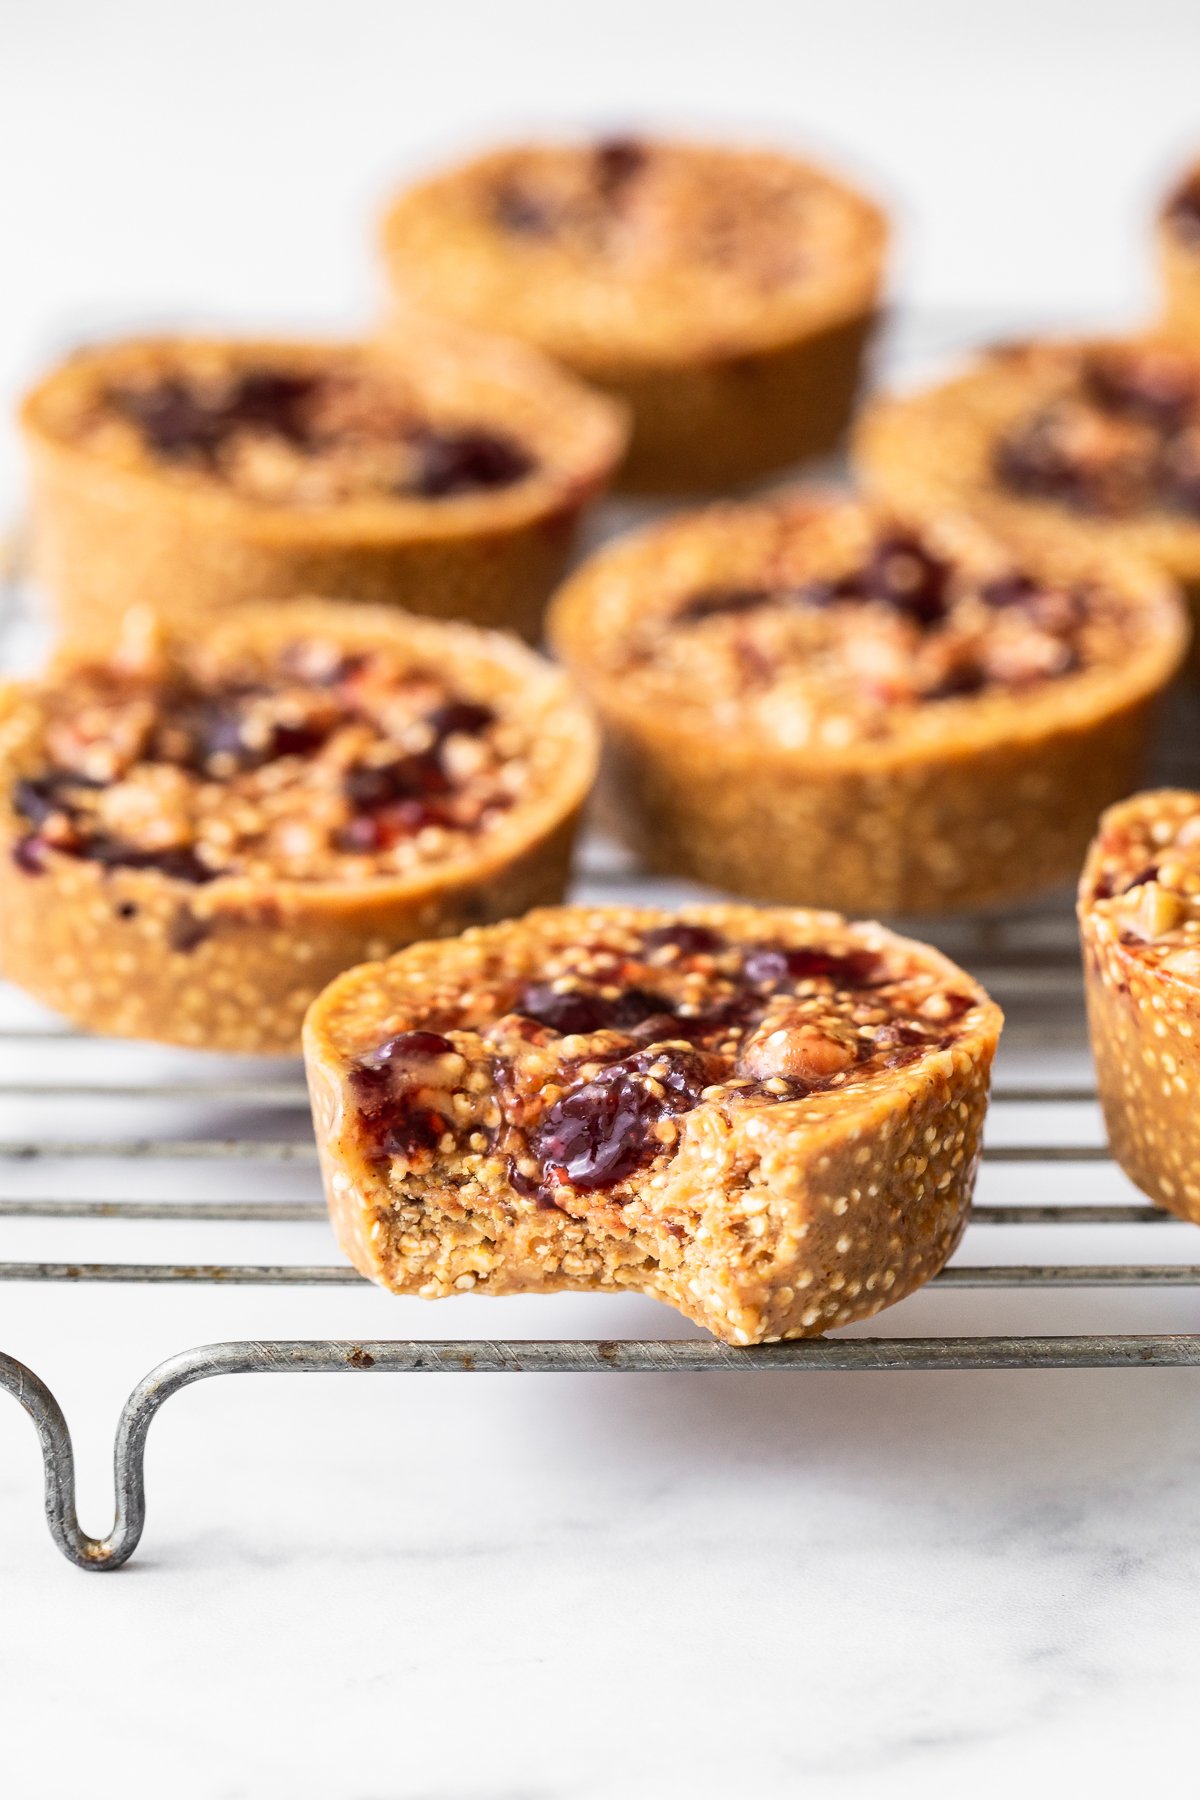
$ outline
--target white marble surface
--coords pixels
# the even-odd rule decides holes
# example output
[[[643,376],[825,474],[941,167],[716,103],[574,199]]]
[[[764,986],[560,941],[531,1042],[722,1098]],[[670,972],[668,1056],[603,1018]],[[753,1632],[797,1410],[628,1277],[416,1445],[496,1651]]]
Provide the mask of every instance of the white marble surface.
[[[1199,1375],[1135,1370],[1076,1374],[251,1378],[208,1383],[171,1401],[150,1433],[148,1526],[141,1553],[123,1574],[85,1577],[55,1555],[40,1515],[40,1467],[29,1421],[0,1396],[0,1784],[14,1799],[171,1793],[174,1800],[599,1800],[607,1797],[913,1795],[1124,1791],[1148,1773],[1191,1788]],[[1015,2],[990,12],[948,5],[609,4],[409,5],[70,5],[0,8],[0,221],[18,279],[0,283],[0,385],[11,394],[44,352],[87,329],[134,319],[350,317],[368,295],[362,221],[390,168],[497,123],[552,118],[725,120],[832,142],[886,177],[910,218],[906,290],[925,306],[985,306],[1008,318],[1118,313],[1146,303],[1138,219],[1155,182],[1193,129],[1200,18],[1194,7]],[[124,1393],[159,1358],[193,1343],[239,1336],[669,1335],[687,1330],[663,1308],[629,1299],[408,1303],[368,1291],[170,1288],[0,1286],[0,1344],[50,1380],[76,1432],[84,1524],[107,1529],[111,1428]],[[0,1259],[327,1260],[325,1227],[2,1220]],[[972,1294],[943,1289],[912,1298],[885,1320],[895,1332],[1200,1329],[1195,1292]],[[4,1195],[315,1194],[311,1174],[61,1159],[0,1167]],[[0,1138],[217,1133],[234,1122],[223,1109],[0,1100]],[[1189,1228],[1162,1226],[975,1233],[961,1255],[973,1261],[1197,1259]],[[196,1064],[124,1045],[93,1052],[43,1038],[0,1048],[0,1083],[189,1075]],[[1113,1169],[990,1167],[980,1198],[1130,1198]],[[1013,1033],[1003,1069],[1086,1078],[1077,1008],[1068,996],[1055,1031]],[[999,1107],[992,1140],[1097,1133],[1090,1107],[1055,1115]],[[0,994],[0,1025],[45,1023],[33,1008]],[[303,1131],[292,1113],[260,1122],[270,1135]]]

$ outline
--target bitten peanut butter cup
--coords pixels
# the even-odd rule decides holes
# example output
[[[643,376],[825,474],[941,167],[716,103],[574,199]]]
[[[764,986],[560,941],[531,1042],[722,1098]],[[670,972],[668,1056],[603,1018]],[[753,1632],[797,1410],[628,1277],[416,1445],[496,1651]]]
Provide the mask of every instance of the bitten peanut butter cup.
[[[562,896],[577,815],[595,774],[595,729],[561,675],[512,638],[367,607],[303,602],[249,608],[198,644],[182,638],[128,649],[102,662],[61,661],[42,681],[12,684],[0,697],[0,956],[6,977],[92,1031],[232,1051],[295,1053],[305,1007],[332,976],[366,957]]]
[[[920,518],[934,518],[947,509],[965,509],[1018,541],[1073,542],[1097,555],[1113,552],[1154,562],[1181,584],[1195,617],[1200,605],[1200,352],[1161,338],[1034,342],[996,349],[964,373],[937,387],[880,401],[866,411],[855,435],[856,460],[868,485],[886,501]]]
[[[589,144],[516,145],[440,173],[398,195],[387,216],[382,239],[387,270],[396,298],[524,339],[632,405],[635,437],[621,477],[629,487],[655,491],[710,491],[833,449],[846,428],[880,298],[887,228],[874,204],[822,170],[781,152],[621,138]]]
[[[852,500],[803,496],[759,505],[713,508],[619,541],[584,565],[552,603],[550,639],[596,705],[605,731],[610,814],[649,866],[751,897],[869,914],[938,911],[1012,899],[1075,877],[1098,811],[1138,781],[1153,704],[1183,655],[1185,620],[1170,583],[1148,568],[1097,562],[1061,545],[1027,555],[962,518],[922,526],[885,508]]]
[[[1106,811],[1082,873],[1078,901],[1090,1030],[1102,1105],[1114,1156],[1131,1179],[1159,1205],[1200,1222],[1200,793],[1163,789],[1136,795]]]
[[[639,908],[548,908],[346,973],[316,1001],[305,1023],[305,1052],[326,1189],[338,1241],[359,1270],[392,1291],[429,1297],[570,1289],[633,1290],[662,1299],[727,1342],[744,1345],[810,1335],[871,1315],[934,1275],[957,1244],[971,1196],[1000,1012],[968,976],[928,947],[829,914],[715,905],[673,915]]]
[[[384,352],[348,343],[175,339],[124,342],[83,352],[62,365],[29,394],[21,414],[33,475],[34,560],[73,644],[112,642],[131,606],[164,613],[172,628],[201,627],[246,601],[327,593],[538,635],[545,598],[567,563],[582,512],[605,485],[626,444],[622,410],[523,347],[411,318]]]

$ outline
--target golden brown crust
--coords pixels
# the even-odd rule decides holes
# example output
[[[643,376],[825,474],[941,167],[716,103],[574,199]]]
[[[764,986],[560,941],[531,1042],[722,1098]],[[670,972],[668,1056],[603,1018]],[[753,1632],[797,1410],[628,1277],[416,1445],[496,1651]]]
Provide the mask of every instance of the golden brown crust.
[[[1200,883],[1200,795],[1175,789],[1140,793],[1106,811],[1082,872],[1078,901],[1089,1023],[1100,1096],[1113,1154],[1128,1176],[1159,1205],[1200,1222],[1200,914],[1196,913]]]
[[[339,971],[369,956],[560,897],[565,885],[578,815],[595,773],[595,728],[561,676],[517,642],[467,626],[419,619],[388,610],[300,600],[290,607],[247,607],[206,641],[202,654],[210,660],[289,645],[311,632],[355,652],[386,645],[452,671],[455,685],[470,698],[514,706],[539,746],[539,781],[499,819],[439,862],[374,879],[274,880],[229,874],[197,885],[153,867],[110,866],[77,854],[42,854],[36,871],[23,866],[19,846],[29,827],[13,803],[14,782],[40,773],[48,700],[71,689],[72,661],[63,658],[42,683],[12,683],[0,696],[0,956],[6,977],[82,1025],[99,1032],[230,1051],[285,1055],[296,1051],[303,1013],[315,994]],[[167,654],[186,665],[190,655],[186,640],[175,640]]]
[[[835,906],[850,913],[936,911],[1012,898],[1072,877],[1098,811],[1138,778],[1153,703],[1180,661],[1185,633],[1179,606],[1167,583],[1135,563],[1106,561],[1100,568],[1073,544],[1041,548],[1019,564],[1050,583],[1101,580],[1132,627],[1129,639],[1114,639],[1107,662],[1021,689],[996,689],[888,711],[878,705],[859,718],[835,716],[796,739],[791,699],[768,726],[768,691],[756,687],[741,699],[720,689],[716,673],[656,674],[652,645],[639,668],[645,622],[692,591],[765,585],[801,583],[812,544],[890,517],[849,503],[798,499],[749,507],[714,508],[628,538],[593,558],[556,596],[549,619],[551,641],[597,707],[605,731],[607,775],[617,821],[651,867],[766,900]],[[939,524],[949,554],[984,552],[1011,566],[1012,547],[951,518]]]
[[[622,485],[645,491],[711,491],[834,448],[848,424],[864,348],[878,309],[887,231],[885,218],[869,200],[820,169],[778,152],[668,142],[512,147],[439,173],[399,195],[385,218],[382,246],[394,294],[399,298],[533,343],[633,406],[636,427]],[[628,171],[611,187],[608,170],[612,157]],[[515,228],[504,216],[516,205]]]
[[[545,597],[568,560],[581,513],[606,484],[625,447],[627,429],[620,409],[521,347],[411,317],[386,351],[357,345],[275,340],[137,340],[82,352],[51,373],[27,398],[20,414],[32,471],[35,563],[74,645],[111,643],[130,607],[162,612],[172,627],[204,623],[246,600],[334,593],[345,599],[405,607],[537,636]],[[435,499],[371,496],[324,505],[266,504],[152,459],[113,456],[81,435],[81,424],[105,384],[174,369],[252,366],[257,360],[303,371],[342,363],[404,381],[434,416],[516,431],[538,459],[530,476],[508,487]]]
[[[934,1275],[954,1249],[965,1219],[976,1169],[988,1078],[1002,1015],[977,985],[939,954],[870,925],[849,925],[834,916],[731,906],[688,908],[679,918],[741,940],[822,943],[896,959],[968,1007],[944,1043],[858,1088],[740,1110],[706,1098],[691,1114],[665,1171],[650,1183],[652,1212],[689,1219],[689,1230],[626,1226],[610,1209],[574,1213],[489,1190],[468,1157],[454,1192],[395,1178],[394,1186],[365,1153],[352,1075],[355,1059],[390,1033],[444,1023],[446,994],[469,994],[502,970],[536,976],[539,941],[585,944],[606,933],[649,929],[679,920],[644,909],[548,909],[441,944],[428,944],[341,977],[314,1003],[305,1025],[305,1053],[326,1190],[337,1238],[357,1268],[384,1287],[428,1297],[469,1290],[495,1293],[633,1289],[662,1299],[728,1342],[744,1344],[810,1335],[875,1313]]]
[[[635,423],[630,449],[615,478],[618,489],[649,495],[712,494],[764,477],[789,465],[829,456],[841,446],[849,426],[859,390],[863,359],[879,317],[873,308],[816,330],[796,344],[709,362],[696,368],[636,372],[597,383],[631,408]]]

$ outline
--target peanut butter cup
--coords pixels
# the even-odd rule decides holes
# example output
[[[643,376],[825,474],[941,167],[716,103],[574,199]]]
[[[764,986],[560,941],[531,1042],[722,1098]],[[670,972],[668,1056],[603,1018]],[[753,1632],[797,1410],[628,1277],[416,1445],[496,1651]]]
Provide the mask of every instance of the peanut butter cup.
[[[94,1031],[232,1051],[295,1052],[305,1007],[334,974],[366,957],[562,896],[577,815],[595,772],[594,728],[562,676],[510,637],[375,608],[299,602],[247,608],[204,638],[126,647],[102,662],[62,661],[40,681],[11,684],[0,700],[0,956],[7,978]]]
[[[1090,1029],[1101,1101],[1114,1156],[1131,1179],[1159,1205],[1200,1222],[1200,793],[1161,789],[1136,795],[1105,812],[1085,865],[1079,889],[1079,913]]]
[[[1157,221],[1157,246],[1159,270],[1163,294],[1162,324],[1165,331],[1200,347],[1200,162],[1187,170],[1174,186],[1164,202]]]
[[[867,483],[886,501],[919,518],[934,518],[947,509],[967,510],[1015,539],[1076,543],[1096,554],[1130,554],[1156,563],[1182,585],[1194,616],[1200,604],[1200,352],[1160,338],[1041,342],[999,348],[947,383],[915,394],[884,399],[868,409],[856,433],[856,459]]]
[[[880,297],[887,230],[874,204],[822,170],[782,152],[620,138],[596,143],[511,146],[436,175],[398,195],[386,218],[382,247],[396,299],[524,339],[632,405],[635,436],[621,479],[632,488],[653,491],[713,490],[834,449],[847,424]]]
[[[856,913],[937,911],[1013,899],[1075,876],[1098,810],[1137,782],[1153,704],[1182,657],[1185,621],[1169,582],[1140,565],[1097,564],[1072,546],[1028,555],[961,518],[919,528],[911,519],[859,501],[804,496],[680,517],[602,550],[570,580],[551,605],[550,640],[597,706],[605,733],[611,813],[649,866],[763,900],[825,905]]]
[[[319,997],[305,1023],[305,1054],[328,1201],[340,1245],[362,1273],[396,1292],[425,1296],[576,1289],[633,1290],[662,1299],[727,1342],[744,1345],[814,1334],[873,1314],[933,1276],[956,1246],[971,1196],[1000,1012],[970,978],[932,949],[829,914],[713,905],[674,915],[639,908],[549,908],[347,972]]]
[[[35,562],[74,645],[111,643],[131,606],[165,615],[172,629],[203,625],[244,601],[327,593],[537,634],[546,595],[566,565],[581,512],[604,486],[625,445],[622,410],[522,347],[411,319],[385,351],[344,343],[178,339],[126,342],[83,352],[56,369],[25,401],[22,418],[33,474]]]

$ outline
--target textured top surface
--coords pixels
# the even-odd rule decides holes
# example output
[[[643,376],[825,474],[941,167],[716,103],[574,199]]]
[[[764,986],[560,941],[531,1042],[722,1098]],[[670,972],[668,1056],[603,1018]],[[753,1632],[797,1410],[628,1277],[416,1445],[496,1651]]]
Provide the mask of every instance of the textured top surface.
[[[537,342],[585,368],[622,360],[667,364],[769,344],[874,303],[887,228],[873,204],[820,169],[777,152],[622,139],[589,144],[511,147],[434,176],[398,197],[385,225],[385,255],[399,291]]]
[[[28,397],[22,418],[30,436],[141,479],[194,504],[234,506],[276,523],[290,517],[342,526],[444,530],[521,518],[606,476],[624,446],[622,410],[523,347],[413,317],[392,334],[386,349],[345,342],[180,339],[130,340],[81,353],[51,373]]]
[[[1014,546],[959,519],[942,519],[920,529],[878,506],[808,496],[766,504],[715,507],[653,528],[602,551],[570,582],[551,612],[550,633],[583,682],[611,705],[673,718],[683,731],[741,734],[760,747],[803,753],[890,752],[901,742],[921,744],[1043,730],[1127,691],[1162,684],[1182,648],[1182,623],[1166,584],[1146,572]]]
[[[14,855],[34,875],[57,855],[145,869],[199,884],[226,878],[316,884],[405,883],[515,849],[580,803],[595,769],[595,732],[562,676],[531,651],[498,634],[366,608],[302,601],[286,609],[249,608],[199,646],[173,640],[141,642],[106,664],[60,665],[46,680],[10,687],[0,710],[0,749],[7,780],[0,807],[17,835]]]
[[[893,500],[921,507],[965,505],[1005,528],[1051,538],[1065,528],[1098,549],[1120,549],[1159,561],[1186,578],[1200,571],[1200,355],[1178,344],[1150,338],[1035,341],[996,347],[955,378],[913,394],[884,399],[869,407],[855,437],[865,475]]]

